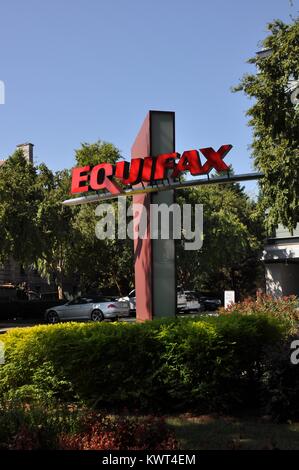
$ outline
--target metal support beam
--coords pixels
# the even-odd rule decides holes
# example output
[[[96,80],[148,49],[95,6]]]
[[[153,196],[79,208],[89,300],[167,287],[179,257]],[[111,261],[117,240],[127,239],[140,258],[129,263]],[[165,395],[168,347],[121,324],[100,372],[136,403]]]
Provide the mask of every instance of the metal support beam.
[[[177,190],[189,188],[195,186],[218,184],[226,184],[260,179],[263,177],[263,173],[256,173],[214,177],[196,179],[184,181],[177,181],[165,184],[164,182],[153,185],[142,187],[125,189],[124,191],[118,194],[103,193],[101,194],[94,194],[65,200],[62,204],[69,206],[92,203],[95,203],[108,200],[115,199],[120,196],[124,196],[128,197],[140,194],[151,193],[156,193],[173,189]]]

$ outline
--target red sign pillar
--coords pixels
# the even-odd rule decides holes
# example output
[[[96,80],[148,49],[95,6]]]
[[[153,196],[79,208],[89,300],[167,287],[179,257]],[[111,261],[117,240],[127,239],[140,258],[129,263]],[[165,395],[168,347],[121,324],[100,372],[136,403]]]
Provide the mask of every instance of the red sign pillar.
[[[147,217],[146,232],[146,237],[134,239],[134,258],[136,301],[136,319],[140,321],[151,320],[158,317],[170,317],[176,315],[176,278],[175,243],[170,234],[170,240],[153,239],[150,238],[150,203],[171,205],[174,201],[174,190],[158,193],[139,194],[133,197],[133,210],[136,218],[136,204],[141,204],[146,210]],[[147,115],[131,149],[131,155],[132,159],[171,153],[175,151],[175,116],[174,112],[156,111],[150,111]],[[138,222],[135,222],[135,229],[138,229]]]

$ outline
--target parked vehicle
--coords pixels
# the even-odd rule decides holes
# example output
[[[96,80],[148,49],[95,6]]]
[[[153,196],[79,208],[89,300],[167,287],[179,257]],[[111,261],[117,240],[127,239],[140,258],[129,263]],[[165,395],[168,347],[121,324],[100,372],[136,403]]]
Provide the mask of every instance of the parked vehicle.
[[[183,312],[186,308],[187,306],[187,302],[186,295],[184,291],[181,287],[178,287],[177,294],[177,313],[179,313]]]
[[[0,285],[0,301],[4,301],[3,302],[17,299],[18,297],[18,293],[17,289],[14,285],[10,284],[2,284],[4,285]]]
[[[204,307],[202,303],[197,299],[196,294],[192,291],[185,291],[179,287],[177,293],[177,309],[178,313],[196,311],[203,311]],[[136,313],[136,294],[134,288],[128,295],[129,296],[122,297],[117,300],[122,301],[129,301],[130,305],[130,310],[131,314]]]
[[[30,290],[29,289],[26,293],[28,301],[31,301],[40,300],[40,294],[38,292]]]
[[[135,289],[133,289],[128,295],[128,299],[130,306],[130,310],[132,313],[136,313],[136,296]]]
[[[135,289],[132,289],[127,296],[119,297],[117,301],[124,302],[122,301],[129,302],[130,313],[131,315],[135,315],[136,313],[136,296]]]
[[[46,301],[59,301],[59,297],[57,291],[53,291],[55,292],[44,292],[40,293],[40,299]]]
[[[99,297],[89,298],[83,297],[75,299],[64,304],[49,308],[45,313],[45,320],[49,323],[56,323],[62,321],[87,320],[96,321],[102,321],[105,319],[116,319],[122,317],[128,317],[130,312],[129,301],[111,300],[111,298]]]
[[[200,312],[204,311],[204,305],[198,298],[195,291],[184,291],[185,296],[186,300],[186,305],[183,309],[184,312]]]
[[[206,311],[214,311],[218,309],[222,305],[222,301],[219,298],[211,296],[203,295],[198,294],[200,301],[203,304],[205,312]]]

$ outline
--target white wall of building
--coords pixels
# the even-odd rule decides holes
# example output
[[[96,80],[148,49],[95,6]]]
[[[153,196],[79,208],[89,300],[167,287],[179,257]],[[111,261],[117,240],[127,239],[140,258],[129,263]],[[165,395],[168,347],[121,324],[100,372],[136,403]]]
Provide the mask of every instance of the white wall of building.
[[[272,295],[276,297],[288,295],[295,295],[299,296],[299,264],[288,264],[281,262],[283,263],[273,263],[265,265],[266,289],[266,294]]]

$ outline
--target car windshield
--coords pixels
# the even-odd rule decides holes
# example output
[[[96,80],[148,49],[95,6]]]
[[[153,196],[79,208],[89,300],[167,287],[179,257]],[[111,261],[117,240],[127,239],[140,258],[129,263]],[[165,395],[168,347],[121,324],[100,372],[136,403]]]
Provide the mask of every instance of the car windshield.
[[[87,300],[90,302],[99,303],[104,302],[108,302],[112,301],[112,299],[107,297],[97,296],[98,297],[93,297]]]

